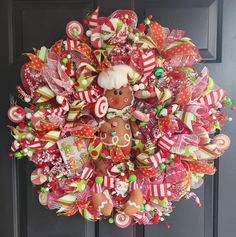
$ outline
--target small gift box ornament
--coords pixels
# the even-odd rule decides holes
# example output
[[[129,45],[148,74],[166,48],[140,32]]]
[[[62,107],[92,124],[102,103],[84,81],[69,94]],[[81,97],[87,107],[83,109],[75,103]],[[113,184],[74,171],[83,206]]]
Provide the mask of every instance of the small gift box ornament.
[[[68,167],[71,174],[78,173],[82,172],[83,166],[87,164],[89,160],[89,156],[87,148],[87,144],[85,140],[83,139],[72,136],[59,140],[57,143],[58,146],[63,160]]]

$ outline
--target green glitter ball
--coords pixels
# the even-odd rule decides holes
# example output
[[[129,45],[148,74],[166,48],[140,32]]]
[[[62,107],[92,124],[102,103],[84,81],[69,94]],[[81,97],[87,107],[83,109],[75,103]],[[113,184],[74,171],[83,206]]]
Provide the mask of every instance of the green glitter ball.
[[[228,106],[232,106],[233,105],[233,101],[228,97],[226,97],[225,100],[225,104]]]
[[[148,17],[144,19],[144,23],[145,25],[149,25],[151,22],[149,18]]]
[[[140,121],[140,126],[142,127],[146,127],[147,123],[142,121],[141,123]]]
[[[114,220],[111,216],[108,220],[109,223],[112,224],[114,223]]]
[[[65,64],[67,64],[69,60],[68,59],[67,57],[66,57],[62,59],[62,63]]]
[[[159,113],[163,108],[163,106],[161,105],[159,105],[153,110],[157,113]]]
[[[44,193],[47,192],[47,188],[42,186],[41,185],[40,191]]]
[[[23,156],[21,152],[19,151],[17,151],[14,156],[18,159],[22,157]]]
[[[72,32],[73,37],[78,37],[79,33],[79,32],[75,30],[73,31]]]
[[[136,181],[137,180],[137,176],[135,174],[131,174],[129,177],[129,181],[132,182]]]
[[[145,209],[145,205],[142,204],[140,208],[140,211],[144,211]]]
[[[98,175],[95,179],[95,181],[97,184],[101,184],[103,181],[103,177],[99,176]]]
[[[159,166],[159,167],[161,170],[165,170],[166,168],[166,164],[165,163],[161,163]]]
[[[154,75],[158,78],[160,78],[164,72],[165,71],[163,67],[156,67],[154,70]]]

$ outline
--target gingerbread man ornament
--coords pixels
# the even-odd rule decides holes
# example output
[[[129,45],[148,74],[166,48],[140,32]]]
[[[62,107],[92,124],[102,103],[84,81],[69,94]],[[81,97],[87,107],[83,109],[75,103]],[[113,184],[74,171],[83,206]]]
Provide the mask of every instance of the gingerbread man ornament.
[[[127,160],[119,158],[117,153],[121,152],[123,156],[125,155],[129,155],[132,145],[132,138],[138,134],[138,128],[136,123],[130,120],[134,99],[133,92],[131,88],[128,84],[128,73],[131,68],[127,65],[116,65],[112,67],[112,68],[105,72],[100,72],[98,79],[98,85],[105,90],[105,96],[108,102],[108,110],[106,115],[104,119],[100,122],[99,126],[100,130],[100,137],[103,141],[108,150],[112,151],[115,153],[112,159],[114,163],[123,162]],[[135,190],[132,191],[129,195],[130,198],[124,206],[124,212],[128,215],[132,215],[136,213],[139,209],[142,203],[143,199],[141,190]],[[96,193],[93,196],[95,206],[100,207],[100,203],[97,202]],[[101,198],[101,194],[98,194],[100,199],[104,202]],[[112,207],[110,205],[110,212],[112,211]],[[135,195],[138,191],[139,195]]]

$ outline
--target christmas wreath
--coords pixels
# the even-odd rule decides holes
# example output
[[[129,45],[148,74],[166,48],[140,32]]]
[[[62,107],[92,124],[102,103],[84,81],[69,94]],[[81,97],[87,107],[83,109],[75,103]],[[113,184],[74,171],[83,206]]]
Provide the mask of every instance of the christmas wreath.
[[[21,67],[22,87],[17,86],[19,97],[27,106],[17,105],[13,98],[8,113],[9,119],[17,125],[9,127],[15,140],[12,144],[10,156],[19,159],[26,156],[36,166],[31,175],[32,184],[38,186],[39,202],[50,209],[56,209],[59,215],[71,216],[78,212],[87,220],[96,221],[104,217],[121,228],[126,227],[132,222],[142,224],[155,224],[166,219],[172,211],[172,203],[184,198],[188,199],[193,197],[200,208],[200,200],[192,190],[202,186],[204,175],[211,175],[215,174],[214,160],[223,154],[230,144],[229,137],[223,134],[214,135],[222,126],[225,121],[232,119],[219,109],[226,105],[233,108],[232,101],[226,94],[224,90],[216,86],[205,66],[200,73],[193,66],[201,60],[198,49],[189,38],[185,37],[182,30],[170,30],[153,21],[151,14],[137,27],[137,15],[132,10],[117,10],[107,17],[99,17],[99,7],[81,24],[77,21],[70,21],[66,27],[67,39],[62,39],[56,42],[50,48],[42,47],[26,54],[30,60]]]

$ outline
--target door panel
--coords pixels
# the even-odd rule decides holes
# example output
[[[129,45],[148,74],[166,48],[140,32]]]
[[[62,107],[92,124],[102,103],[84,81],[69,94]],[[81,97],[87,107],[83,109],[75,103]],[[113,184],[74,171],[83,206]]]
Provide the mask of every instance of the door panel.
[[[187,35],[200,47],[201,54],[217,83],[228,90],[230,95],[234,97],[235,80],[232,75],[236,74],[235,63],[236,59],[235,30],[232,26],[232,22],[236,22],[236,2],[232,0],[225,0],[223,9],[223,0],[181,0],[177,1],[171,0],[122,0],[118,1],[100,0],[79,0],[69,1],[65,0],[45,1],[36,0],[30,1],[19,1],[3,0],[0,4],[0,17],[1,27],[0,50],[2,54],[0,58],[0,69],[2,78],[1,94],[1,116],[2,120],[1,133],[1,153],[0,178],[3,190],[0,196],[2,206],[0,218],[1,234],[5,237],[36,237],[40,236],[51,237],[57,236],[80,237],[106,237],[110,236],[119,237],[125,236],[130,237],[174,236],[183,237],[220,237],[232,235],[236,224],[235,218],[228,218],[236,209],[236,205],[232,197],[236,190],[230,190],[236,177],[235,167],[236,161],[231,158],[235,152],[235,145],[231,148],[217,164],[220,168],[220,172],[214,177],[206,177],[204,186],[197,191],[204,208],[198,209],[193,200],[183,200],[176,204],[176,208],[167,222],[172,225],[170,230],[165,229],[165,223],[151,226],[131,226],[126,229],[120,229],[104,220],[98,223],[87,222],[78,215],[71,217],[57,217],[54,211],[47,210],[39,204],[37,194],[29,179],[34,166],[25,160],[18,161],[6,159],[12,139],[6,126],[8,122],[6,114],[9,106],[9,94],[16,96],[15,86],[20,83],[19,78],[20,65],[27,59],[21,53],[30,51],[33,47],[38,48],[43,45],[49,46],[58,39],[65,36],[65,24],[72,19],[82,20],[88,12],[93,10],[99,4],[101,8],[100,15],[108,15],[116,9],[134,9],[141,19],[150,14],[164,26],[186,30]],[[226,131],[234,140],[235,136],[235,127],[232,123],[226,126]]]

